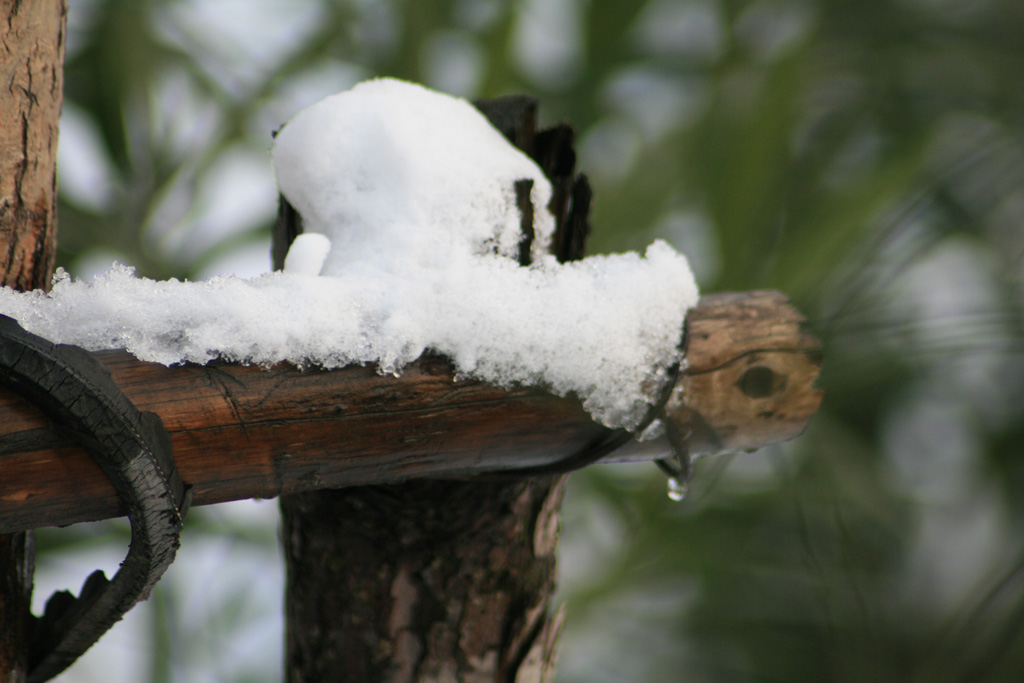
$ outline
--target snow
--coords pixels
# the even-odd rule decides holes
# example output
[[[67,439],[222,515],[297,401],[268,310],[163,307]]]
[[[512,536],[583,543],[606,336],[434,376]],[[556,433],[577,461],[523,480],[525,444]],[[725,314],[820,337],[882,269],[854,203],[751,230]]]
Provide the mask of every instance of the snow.
[[[502,386],[539,385],[561,394],[576,393],[594,418],[610,427],[636,427],[676,359],[685,312],[697,301],[697,289],[685,258],[660,240],[640,253],[597,256],[562,265],[544,252],[554,227],[549,212],[539,209],[532,266],[518,266],[519,218],[512,187],[515,179],[532,178],[534,207],[547,206],[551,188],[535,164],[508,144],[469,103],[399,81],[377,79],[328,98],[299,113],[276,137],[273,159],[280,189],[303,217],[306,233],[293,243],[284,271],[247,279],[224,275],[200,282],[156,281],[136,277],[131,269],[118,265],[87,283],[58,272],[51,293],[0,290],[0,310],[40,336],[94,350],[122,347],[143,360],[170,364],[218,359],[269,366],[282,361],[331,368],[375,362],[382,373],[397,373],[428,349],[449,357],[460,374]]]
[[[331,249],[331,240],[323,234],[309,232],[298,235],[293,241],[285,258],[283,271],[290,274],[319,275],[323,269],[323,265]]]
[[[552,191],[539,166],[512,146],[469,102],[391,78],[363,82],[350,90],[330,96],[298,113],[277,135],[272,156],[280,190],[303,217],[305,231],[326,234],[333,244],[323,273],[334,275],[360,270],[401,272],[416,266],[448,268],[453,260],[492,252],[512,258],[519,252],[520,218],[515,202],[514,183],[521,178],[534,180],[531,198],[534,207],[547,207]],[[548,210],[537,211],[533,257],[538,258],[547,251],[555,224]]]

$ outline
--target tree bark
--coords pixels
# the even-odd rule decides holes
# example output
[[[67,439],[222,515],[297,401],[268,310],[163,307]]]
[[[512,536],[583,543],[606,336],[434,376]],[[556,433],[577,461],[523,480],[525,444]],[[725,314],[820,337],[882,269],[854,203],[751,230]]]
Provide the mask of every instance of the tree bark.
[[[564,477],[545,477],[515,482],[426,482],[299,494],[283,498],[285,551],[289,562],[287,585],[287,680],[296,683],[327,681],[451,682],[535,681],[550,680],[560,617],[550,620],[546,608],[554,588],[559,505]]]
[[[533,682],[546,680],[554,665],[554,641],[559,625],[548,615],[547,604],[555,586],[555,552],[562,478],[545,477],[516,482],[426,481],[387,486],[357,487],[281,496],[286,571],[286,679],[291,683],[310,683],[327,680],[373,682]]]
[[[52,276],[56,243],[56,155],[63,82],[66,7],[63,0],[32,1],[0,0],[0,65],[0,232],[0,277],[4,285],[28,290],[47,286]],[[26,676],[34,554],[31,534],[0,535],[0,680],[21,682]]]
[[[0,271],[5,285],[24,290],[46,287],[52,275],[56,244],[56,180],[55,171],[60,109],[62,104],[65,6],[63,0],[46,0],[27,2],[0,0],[0,14],[7,20],[0,24],[0,59],[2,83],[0,90],[0,245]]]

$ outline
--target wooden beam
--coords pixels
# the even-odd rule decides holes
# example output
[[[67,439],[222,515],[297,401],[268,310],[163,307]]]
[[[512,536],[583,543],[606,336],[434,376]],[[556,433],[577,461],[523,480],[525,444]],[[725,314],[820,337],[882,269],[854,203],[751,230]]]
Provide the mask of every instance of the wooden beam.
[[[457,380],[448,361],[428,356],[407,367],[399,377],[378,374],[372,366],[326,371],[281,364],[269,369],[225,364],[166,366],[139,361],[123,351],[95,353],[107,365],[120,389],[142,410],[159,414],[171,436],[176,464],[185,483],[193,487],[193,506],[249,498],[268,498],[302,491],[433,478],[465,478],[537,467],[563,461],[610,434],[608,429],[592,421],[574,398],[560,398],[533,388],[499,389],[474,380]],[[705,296],[689,316],[688,362],[666,411],[666,418],[676,422],[694,454],[755,447],[797,437],[817,409],[822,395],[814,386],[820,363],[820,345],[800,329],[804,318],[776,291]],[[0,401],[0,532],[68,524],[117,516],[124,512],[112,487],[88,455],[23,400],[4,391]],[[669,454],[663,442],[634,443],[604,461],[652,459]]]

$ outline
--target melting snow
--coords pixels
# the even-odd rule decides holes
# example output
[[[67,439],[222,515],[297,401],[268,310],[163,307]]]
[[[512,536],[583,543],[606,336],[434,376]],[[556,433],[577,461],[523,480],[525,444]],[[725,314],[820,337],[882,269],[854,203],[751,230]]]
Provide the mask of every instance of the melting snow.
[[[91,282],[76,282],[59,272],[50,293],[0,290],[0,310],[40,336],[93,349],[124,348],[143,360],[172,364],[216,359],[267,365],[283,361],[334,368],[354,363],[377,363],[382,372],[397,372],[429,349],[451,358],[459,373],[499,385],[528,384],[545,386],[560,394],[576,392],[595,419],[611,427],[636,427],[675,358],[686,310],[697,302],[697,289],[685,258],[660,240],[641,254],[598,256],[562,265],[545,253],[555,222],[546,210],[538,210],[533,266],[518,266],[519,220],[513,189],[515,179],[533,179],[533,206],[546,207],[551,188],[534,162],[516,150],[468,102],[395,80],[374,80],[328,98],[299,113],[277,136],[272,157],[281,191],[303,216],[306,232],[287,255],[285,271],[250,279],[223,276],[200,282],[158,281],[135,277],[131,269],[117,265]]]

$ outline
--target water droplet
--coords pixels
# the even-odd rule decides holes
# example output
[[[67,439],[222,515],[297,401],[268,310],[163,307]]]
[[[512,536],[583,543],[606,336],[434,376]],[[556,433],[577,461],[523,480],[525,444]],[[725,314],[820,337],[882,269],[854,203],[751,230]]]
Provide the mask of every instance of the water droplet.
[[[688,492],[688,483],[675,477],[670,477],[668,480],[668,496],[672,501],[679,502],[685,499]]]

